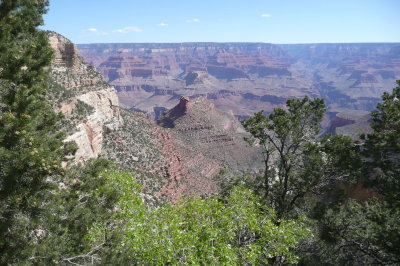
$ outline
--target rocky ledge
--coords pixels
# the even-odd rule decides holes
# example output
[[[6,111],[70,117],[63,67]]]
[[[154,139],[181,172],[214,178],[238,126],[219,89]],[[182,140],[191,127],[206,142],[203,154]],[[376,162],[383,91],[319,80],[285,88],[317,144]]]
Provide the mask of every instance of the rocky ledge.
[[[49,42],[54,51],[54,56],[51,68],[51,96],[55,104],[55,110],[64,114],[66,118],[67,123],[66,127],[69,135],[65,141],[75,141],[78,146],[78,150],[75,155],[75,162],[82,162],[90,158],[95,158],[102,152],[104,131],[108,129],[114,129],[120,126],[122,122],[119,109],[119,101],[115,89],[104,81],[101,74],[97,72],[94,68],[84,62],[78,55],[77,48],[71,41],[60,35],[53,32],[49,32]]]

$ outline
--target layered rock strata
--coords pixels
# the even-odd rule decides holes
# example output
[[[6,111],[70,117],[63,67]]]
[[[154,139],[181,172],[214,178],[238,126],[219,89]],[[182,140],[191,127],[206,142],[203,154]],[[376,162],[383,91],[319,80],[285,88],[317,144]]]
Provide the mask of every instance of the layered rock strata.
[[[219,189],[220,182],[214,178],[222,166],[228,166],[234,171],[259,170],[260,165],[255,163],[259,151],[254,147],[248,146],[243,140],[244,132],[236,118],[231,114],[221,112],[210,102],[203,98],[191,99],[181,98],[177,106],[167,113],[160,122],[160,126],[150,121],[143,114],[119,108],[118,96],[113,87],[106,83],[95,69],[85,63],[78,55],[75,45],[60,35],[51,32],[48,37],[55,53],[51,71],[51,99],[54,103],[56,111],[62,112],[66,118],[65,127],[69,134],[67,140],[75,141],[79,147],[74,161],[84,163],[87,159],[101,156],[115,161],[118,168],[132,173],[143,186],[142,193],[143,198],[154,204],[165,201],[177,202],[182,196],[188,195],[216,193]],[[161,107],[158,110],[159,115],[166,109]],[[160,91],[161,96],[166,92]],[[168,119],[170,126],[166,125]]]
[[[203,162],[201,157],[212,159],[219,168],[225,166],[237,171],[252,172],[262,169],[261,157],[261,151],[245,142],[244,138],[250,136],[245,131],[235,116],[231,113],[218,110],[212,102],[203,97],[189,98],[181,97],[178,104],[158,119],[157,123],[167,129],[175,138],[174,142],[176,147],[179,147],[185,156],[183,156],[185,164],[190,165],[194,172],[211,178],[215,173],[215,168],[209,166],[213,164]],[[190,154],[196,154],[196,157],[190,156]]]
[[[330,112],[340,112],[340,109],[371,110],[375,107],[382,93],[395,87],[395,80],[400,78],[400,43],[303,44],[278,45],[263,43],[186,43],[150,44],[93,44],[79,45],[79,52],[101,72],[109,82],[116,87],[121,102],[125,107],[146,112],[155,118],[154,107],[171,109],[179,97],[205,96],[221,110],[232,110],[237,117],[246,117],[262,109],[268,112],[275,107],[283,105],[288,97],[325,97]]]
[[[69,135],[66,141],[74,141],[78,144],[78,149],[75,155],[75,162],[82,162],[90,158],[97,158],[102,151],[104,131],[117,128],[122,122],[119,109],[119,101],[115,89],[104,81],[101,75],[91,66],[85,63],[79,56],[76,46],[70,41],[57,33],[49,32],[49,42],[54,51],[54,58],[51,66],[52,100],[55,101],[55,110],[64,114],[69,124],[67,127]]]

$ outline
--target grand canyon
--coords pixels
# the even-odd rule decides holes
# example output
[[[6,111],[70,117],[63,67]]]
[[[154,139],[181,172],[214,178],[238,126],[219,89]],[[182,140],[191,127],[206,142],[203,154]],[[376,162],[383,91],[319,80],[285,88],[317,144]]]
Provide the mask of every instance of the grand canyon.
[[[398,4],[395,0],[305,1],[233,1],[226,0],[210,1],[100,1],[0,0],[0,265],[396,265],[400,265],[400,52]]]
[[[400,44],[314,44],[280,45],[257,43],[194,43],[172,44],[92,44],[75,46],[72,42],[57,33],[49,32],[50,42],[55,52],[52,68],[52,100],[56,105],[55,110],[63,113],[68,121],[66,128],[69,133],[67,140],[75,141],[79,148],[75,156],[75,162],[84,162],[90,158],[104,157],[114,160],[120,169],[134,173],[143,186],[144,197],[153,203],[160,200],[175,201],[186,195],[214,193],[218,192],[220,181],[214,179],[220,170],[226,167],[237,173],[251,173],[256,175],[263,170],[261,149],[254,144],[250,145],[243,140],[249,136],[238,121],[262,109],[267,113],[284,104],[288,98],[323,97],[327,104],[328,112],[321,124],[324,133],[342,134],[357,139],[360,134],[370,132],[370,118],[369,113],[380,99],[381,94],[391,88],[395,79],[400,77]]]
[[[182,196],[196,194],[212,194],[218,192],[220,181],[214,178],[224,166],[237,173],[246,172],[256,174],[263,169],[261,150],[254,145],[250,145],[243,139],[249,136],[233,113],[220,110],[205,96],[193,98],[180,97],[173,102],[176,106],[154,121],[150,121],[143,112],[122,109],[115,89],[103,80],[102,75],[80,58],[75,43],[54,32],[49,32],[49,40],[55,54],[51,69],[51,92],[49,96],[54,105],[55,110],[65,116],[64,128],[70,136],[65,140],[76,142],[78,147],[72,163],[84,163],[91,158],[103,157],[115,161],[119,169],[134,173],[139,182],[143,185],[143,197],[153,204],[160,201],[178,201]]]
[[[375,107],[382,93],[394,87],[396,79],[400,79],[400,43],[301,44],[235,43],[161,43],[133,44],[84,44],[78,45],[79,54],[102,73],[106,80],[116,88],[121,105],[129,109],[143,112],[155,120],[162,112],[175,106],[181,96],[192,97],[203,96],[213,102],[220,110],[231,111],[239,118],[247,117],[262,109],[269,113],[274,107],[283,105],[289,97],[324,97],[331,117],[341,113],[362,117]]]

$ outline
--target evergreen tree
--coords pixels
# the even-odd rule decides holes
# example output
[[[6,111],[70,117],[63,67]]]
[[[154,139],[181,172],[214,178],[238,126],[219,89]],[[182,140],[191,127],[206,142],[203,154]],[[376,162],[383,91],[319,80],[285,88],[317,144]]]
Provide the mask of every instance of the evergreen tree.
[[[382,96],[382,102],[378,104],[376,110],[371,113],[373,120],[371,124],[373,131],[371,134],[367,135],[363,152],[363,156],[365,159],[366,168],[365,175],[367,177],[365,181],[366,185],[373,188],[389,203],[393,205],[393,207],[400,208],[400,119],[400,80],[397,80],[397,86],[389,93],[385,92]]]
[[[0,153],[0,264],[23,261],[31,257],[31,248],[44,232],[41,228],[41,221],[43,217],[43,201],[50,189],[53,177],[62,171],[60,165],[65,153],[63,142],[64,136],[63,132],[57,132],[59,116],[52,111],[52,107],[45,99],[47,89],[48,71],[52,56],[52,51],[49,46],[46,34],[37,28],[43,24],[42,16],[46,11],[48,0],[1,0],[0,6]]]
[[[364,193],[368,192],[373,197],[363,201],[348,198],[343,196],[327,198],[320,205],[315,217],[318,221],[320,239],[314,245],[313,255],[303,260],[305,264],[314,265],[316,261],[329,265],[398,265],[400,261],[400,254],[399,250],[400,242],[400,181],[400,100],[400,81],[396,81],[398,85],[391,93],[383,93],[382,102],[378,104],[376,110],[371,112],[373,133],[361,137],[364,141],[358,150],[359,161],[350,160],[351,156],[347,156],[336,149],[333,153],[338,158],[343,158],[342,163],[335,168],[348,172],[351,179],[356,179],[363,187]],[[346,146],[351,150],[355,145],[349,142]],[[347,183],[353,181],[347,178]],[[359,168],[358,172],[353,170]]]
[[[305,97],[302,99],[289,99],[287,102],[287,110],[280,108],[276,108],[267,116],[261,111],[243,122],[244,127],[247,129],[263,148],[265,168],[262,187],[264,197],[277,212],[278,217],[284,217],[299,206],[299,202],[304,200],[307,195],[316,187],[320,184],[323,177],[320,173],[320,167],[322,159],[322,154],[318,145],[319,123],[323,117],[325,110],[325,106],[322,99],[311,99]]]
[[[113,223],[112,218],[115,208],[117,202],[120,197],[120,192],[107,184],[106,172],[114,168],[110,161],[103,159],[93,159],[86,162],[84,166],[80,165],[71,166],[61,178],[62,182],[61,188],[55,188],[45,202],[46,206],[45,219],[42,224],[47,233],[37,241],[30,262],[32,263],[46,265],[54,263],[62,264],[85,261],[87,263],[91,262],[90,258],[98,257],[99,251],[103,252],[118,253],[114,248],[113,239],[119,235],[115,232],[110,232],[105,238],[101,245],[92,246],[86,237],[88,230],[97,224],[106,223]],[[122,175],[118,178],[124,178]]]

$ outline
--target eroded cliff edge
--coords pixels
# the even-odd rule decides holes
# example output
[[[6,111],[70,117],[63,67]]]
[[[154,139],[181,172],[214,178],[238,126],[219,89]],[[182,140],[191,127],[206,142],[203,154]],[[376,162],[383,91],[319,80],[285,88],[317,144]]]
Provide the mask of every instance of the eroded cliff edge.
[[[101,154],[103,147],[103,135],[105,130],[117,129],[123,122],[120,115],[119,102],[115,89],[110,85],[104,81],[102,75],[97,72],[93,67],[85,63],[78,55],[76,45],[64,37],[54,32],[49,32],[49,42],[54,51],[54,56],[51,68],[52,98],[55,104],[55,109],[65,115],[68,124],[66,127],[69,134],[67,141],[75,141],[78,146],[78,150],[75,155],[75,162],[83,162],[90,158],[96,158]]]

